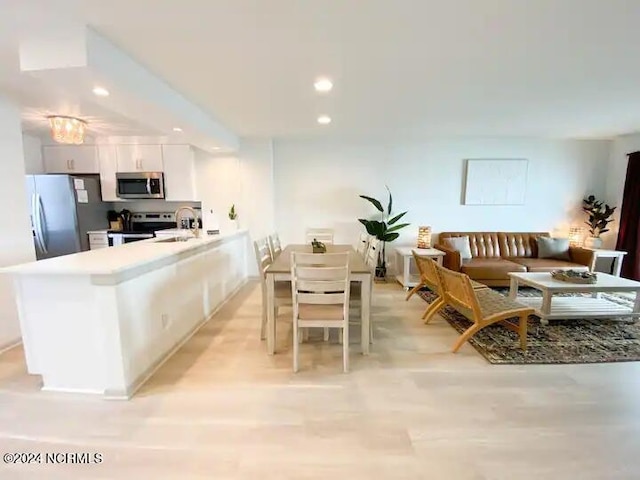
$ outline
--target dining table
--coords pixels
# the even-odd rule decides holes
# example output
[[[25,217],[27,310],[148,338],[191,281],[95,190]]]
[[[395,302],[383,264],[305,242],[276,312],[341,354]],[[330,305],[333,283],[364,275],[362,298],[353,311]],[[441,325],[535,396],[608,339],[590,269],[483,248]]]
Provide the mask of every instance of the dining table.
[[[361,282],[361,348],[364,355],[369,355],[370,339],[370,327],[372,280],[372,272],[365,262],[363,257],[355,251],[352,245],[344,244],[326,244],[326,253],[349,253],[349,273],[351,282]],[[275,282],[282,281],[291,281],[292,252],[312,253],[313,249],[310,244],[292,244],[286,246],[280,254],[266,270],[267,302],[267,350],[270,355],[275,355],[276,331]]]

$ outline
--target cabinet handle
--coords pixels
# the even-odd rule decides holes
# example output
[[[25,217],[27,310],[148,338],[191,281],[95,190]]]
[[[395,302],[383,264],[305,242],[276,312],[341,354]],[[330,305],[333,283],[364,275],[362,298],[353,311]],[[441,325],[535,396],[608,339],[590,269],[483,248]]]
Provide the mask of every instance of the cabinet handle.
[[[73,159],[71,159],[71,169],[74,170],[75,170],[75,160]]]

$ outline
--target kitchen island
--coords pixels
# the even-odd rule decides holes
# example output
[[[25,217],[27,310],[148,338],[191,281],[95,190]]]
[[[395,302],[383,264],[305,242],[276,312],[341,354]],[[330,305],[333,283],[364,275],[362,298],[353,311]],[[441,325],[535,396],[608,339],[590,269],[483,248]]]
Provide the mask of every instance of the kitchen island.
[[[231,233],[179,241],[151,239],[115,247],[89,251],[10,267],[2,270],[13,276],[28,373],[42,375],[43,390],[98,394],[111,398],[127,398],[227,300],[244,284],[247,278],[247,261],[249,238],[246,229]]]

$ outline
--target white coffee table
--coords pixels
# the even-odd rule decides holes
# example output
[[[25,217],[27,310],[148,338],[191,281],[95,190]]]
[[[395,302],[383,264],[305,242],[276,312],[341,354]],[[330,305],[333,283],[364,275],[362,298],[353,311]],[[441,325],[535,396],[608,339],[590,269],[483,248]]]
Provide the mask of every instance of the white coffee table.
[[[534,308],[535,314],[541,318],[541,323],[547,325],[549,319],[591,318],[605,318],[623,316],[640,317],[640,282],[634,281],[603,273],[597,273],[597,282],[593,284],[576,284],[553,279],[550,273],[545,272],[533,273],[508,273],[511,278],[509,297]],[[633,309],[600,297],[599,292],[635,292],[635,301]],[[519,286],[529,286],[541,291],[542,297],[529,297],[517,296]],[[570,297],[553,296],[558,293],[586,293],[592,293],[591,297],[576,296]]]

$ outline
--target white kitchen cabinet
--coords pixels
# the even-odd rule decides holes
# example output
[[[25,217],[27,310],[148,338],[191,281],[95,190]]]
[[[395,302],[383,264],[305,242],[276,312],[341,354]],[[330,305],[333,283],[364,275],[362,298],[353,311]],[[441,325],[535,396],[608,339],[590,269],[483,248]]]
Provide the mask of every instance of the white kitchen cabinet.
[[[109,247],[107,231],[102,232],[88,232],[90,250],[92,250]]]
[[[82,174],[91,174],[100,172],[100,166],[96,146],[83,145],[81,146],[43,146],[43,156],[44,168],[46,173],[58,173],[71,174],[75,173]]]
[[[197,201],[197,197],[195,177],[195,161],[193,149],[188,145],[162,145],[164,164],[165,198],[168,201]]]
[[[117,161],[116,147],[112,145],[98,145],[98,154],[100,165],[100,179],[102,199],[105,202],[121,200],[116,196],[116,183]]]
[[[117,172],[163,172],[163,166],[162,149],[161,145],[116,145],[117,163]]]

